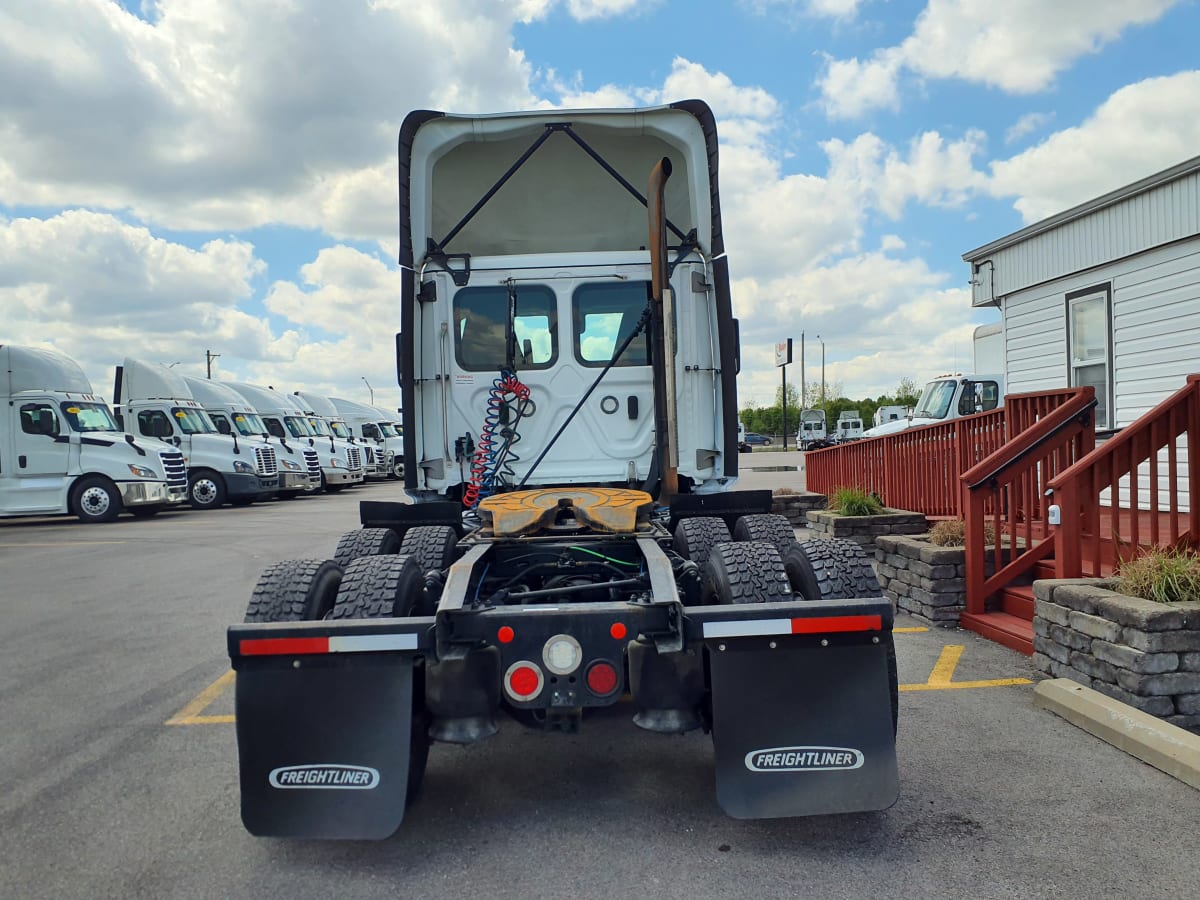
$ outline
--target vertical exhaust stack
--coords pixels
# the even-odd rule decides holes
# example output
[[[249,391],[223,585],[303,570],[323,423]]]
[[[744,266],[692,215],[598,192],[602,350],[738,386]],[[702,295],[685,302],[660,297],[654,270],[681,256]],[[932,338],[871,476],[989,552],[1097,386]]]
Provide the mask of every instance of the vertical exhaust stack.
[[[665,187],[672,170],[670,159],[663,157],[650,174],[647,196],[647,207],[649,215],[649,243],[651,266],[652,329],[656,440],[656,450],[662,474],[660,497],[664,498],[678,495],[678,455],[675,377],[675,343],[673,297],[669,282],[664,204]]]

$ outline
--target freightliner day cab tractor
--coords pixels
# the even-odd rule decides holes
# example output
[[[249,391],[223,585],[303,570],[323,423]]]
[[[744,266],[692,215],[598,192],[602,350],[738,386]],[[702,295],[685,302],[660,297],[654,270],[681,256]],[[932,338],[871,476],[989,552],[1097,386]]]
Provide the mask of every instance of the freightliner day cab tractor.
[[[137,516],[149,516],[186,499],[187,477],[182,452],[155,439],[145,440],[122,432],[104,398],[94,395],[89,381],[77,362],[62,354],[42,349],[0,344],[0,516],[75,514],[83,523],[110,522],[124,509]]]
[[[939,424],[958,418],[992,410],[1003,406],[1004,376],[996,374],[946,374],[937,377],[926,384],[911,416],[885,422],[864,432],[862,437],[877,437],[924,425]]]
[[[375,434],[367,436],[348,419],[334,400],[306,391],[296,391],[292,394],[310,414],[321,418],[329,430],[335,437],[355,444],[362,454],[364,475],[367,479],[386,479],[390,477],[390,463],[386,449]]]
[[[381,469],[386,476],[391,477],[396,474],[398,464],[402,476],[403,449],[395,431],[389,442],[381,427],[386,418],[375,407],[342,398],[330,398],[330,401],[355,435],[376,449],[376,454],[381,464]]]
[[[321,488],[332,493],[362,482],[364,477],[360,451],[358,447],[329,433],[321,436],[308,421],[308,416],[297,399],[288,394],[250,384],[236,382],[228,384],[246,399],[256,409],[272,436],[297,447],[310,447],[317,451],[321,473]]]
[[[271,565],[255,587],[244,624],[231,626],[243,824],[255,835],[381,839],[396,831],[422,778],[431,741],[468,744],[494,735],[503,715],[525,727],[568,732],[594,726],[588,714],[628,696],[634,725],[670,735],[702,727],[713,736],[716,802],[734,817],[758,818],[875,810],[892,805],[899,791],[894,739],[897,703],[892,611],[859,547],[847,541],[797,541],[787,520],[770,514],[770,491],[730,491],[738,475],[735,379],[739,356],[718,201],[715,117],[700,100],[638,110],[543,111],[476,116],[414,111],[400,131],[401,333],[397,341],[404,424],[406,502],[364,501],[360,528],[343,536],[331,559],[296,559]]]
[[[374,406],[379,415],[378,422],[380,431],[386,448],[393,453],[392,473],[395,478],[403,478],[403,426],[398,412]]]
[[[275,443],[266,426],[255,410],[237,391],[221,382],[184,376],[185,381],[192,395],[203,407],[219,431],[246,440],[262,439],[274,447],[279,465],[279,483],[276,496],[283,499],[291,499],[303,493],[318,490],[321,482],[320,464],[316,450],[306,445],[302,447],[282,441]]]
[[[119,423],[136,433],[175,444],[183,452],[188,471],[188,500],[194,509],[215,509],[225,504],[244,505],[272,497],[279,486],[278,465],[275,449],[259,435],[241,440],[232,434],[221,433],[198,400],[194,398],[183,376],[162,365],[127,357],[115,371],[114,402]]]

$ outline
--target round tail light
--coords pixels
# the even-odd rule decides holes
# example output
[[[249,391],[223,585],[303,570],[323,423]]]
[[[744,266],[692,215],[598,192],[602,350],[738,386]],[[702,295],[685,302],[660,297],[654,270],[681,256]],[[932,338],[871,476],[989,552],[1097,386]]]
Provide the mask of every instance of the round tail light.
[[[604,661],[597,661],[588,668],[586,675],[586,680],[589,690],[594,694],[601,697],[610,695],[617,689],[619,682],[619,676],[614,666]]]
[[[504,678],[504,687],[509,696],[518,701],[529,701],[535,699],[542,691],[544,684],[544,678],[540,669],[532,663],[527,661],[519,661],[512,664],[507,671]]]

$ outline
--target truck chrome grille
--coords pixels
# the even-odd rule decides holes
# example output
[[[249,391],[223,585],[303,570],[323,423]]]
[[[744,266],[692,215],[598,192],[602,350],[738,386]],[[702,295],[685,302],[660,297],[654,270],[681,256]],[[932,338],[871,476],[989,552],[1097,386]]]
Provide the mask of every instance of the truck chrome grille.
[[[268,476],[276,475],[278,472],[278,464],[276,454],[274,448],[269,446],[263,447],[256,447],[255,452],[257,472],[259,475]]]
[[[348,447],[347,454],[348,468],[351,470],[360,470],[362,467],[361,455],[359,449],[355,447]]]
[[[305,463],[306,471],[310,477],[320,480],[321,470],[318,453],[312,448],[304,448],[302,451]]]
[[[186,488],[188,482],[186,466],[183,455],[179,450],[161,450],[159,454],[163,466],[168,486],[182,486]]]

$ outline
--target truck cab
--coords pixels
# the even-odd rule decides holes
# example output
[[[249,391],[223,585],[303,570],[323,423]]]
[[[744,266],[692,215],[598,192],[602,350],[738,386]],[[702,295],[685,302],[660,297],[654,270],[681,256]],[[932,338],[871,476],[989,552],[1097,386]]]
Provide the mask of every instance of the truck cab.
[[[86,523],[113,521],[123,509],[137,516],[149,516],[185,500],[188,485],[182,452],[155,439],[144,440],[122,431],[105,400],[93,393],[91,384],[75,360],[51,350],[0,344],[0,411],[0,516],[73,514]]]
[[[356,445],[362,454],[364,478],[383,480],[389,478],[390,462],[386,450],[378,436],[373,430],[370,435],[360,432],[342,413],[332,399],[306,391],[297,391],[293,394],[310,417],[310,425],[326,434],[331,434],[336,438]]]
[[[825,445],[828,439],[826,427],[826,418],[824,410],[816,409],[805,409],[800,412],[800,425],[796,437],[797,444],[802,450],[806,450]]]
[[[370,448],[375,464],[373,476],[383,478],[394,477],[396,455],[403,456],[402,446],[397,445],[401,443],[393,428],[390,440],[384,432],[385,417],[375,407],[342,398],[330,397],[329,401],[336,410],[338,416],[366,448]]]
[[[175,444],[182,451],[188,470],[188,500],[194,509],[215,509],[228,502],[239,507],[272,496],[278,488],[278,464],[275,450],[260,437],[242,442],[231,434],[222,434],[198,401],[194,399],[183,376],[164,366],[127,357],[116,370],[114,396],[118,419],[138,434]]]
[[[1004,376],[996,374],[969,374],[955,373],[938,376],[926,384],[911,416],[883,423],[864,432],[864,437],[875,437],[899,432],[911,427],[943,423],[959,418],[1003,407]]]
[[[859,412],[851,410],[841,412],[836,423],[836,440],[840,443],[860,439],[864,434],[862,418]]]
[[[331,493],[362,482],[364,478],[361,449],[354,444],[335,436],[327,426],[323,430],[311,420],[300,401],[291,395],[256,385],[232,381],[229,385],[245,398],[260,415],[270,434],[282,441],[301,448],[308,446],[317,452],[321,473],[321,486]]]
[[[375,407],[379,414],[379,429],[383,436],[384,445],[391,455],[391,477],[399,479],[403,477],[403,426],[398,412]]]
[[[274,449],[278,463],[278,484],[277,497],[289,499],[304,493],[319,489],[321,481],[320,465],[316,451],[310,447],[282,442],[271,436],[266,425],[251,405],[236,391],[221,382],[184,376],[185,381],[195,400],[201,404],[219,432],[233,436],[235,441],[264,442]]]

